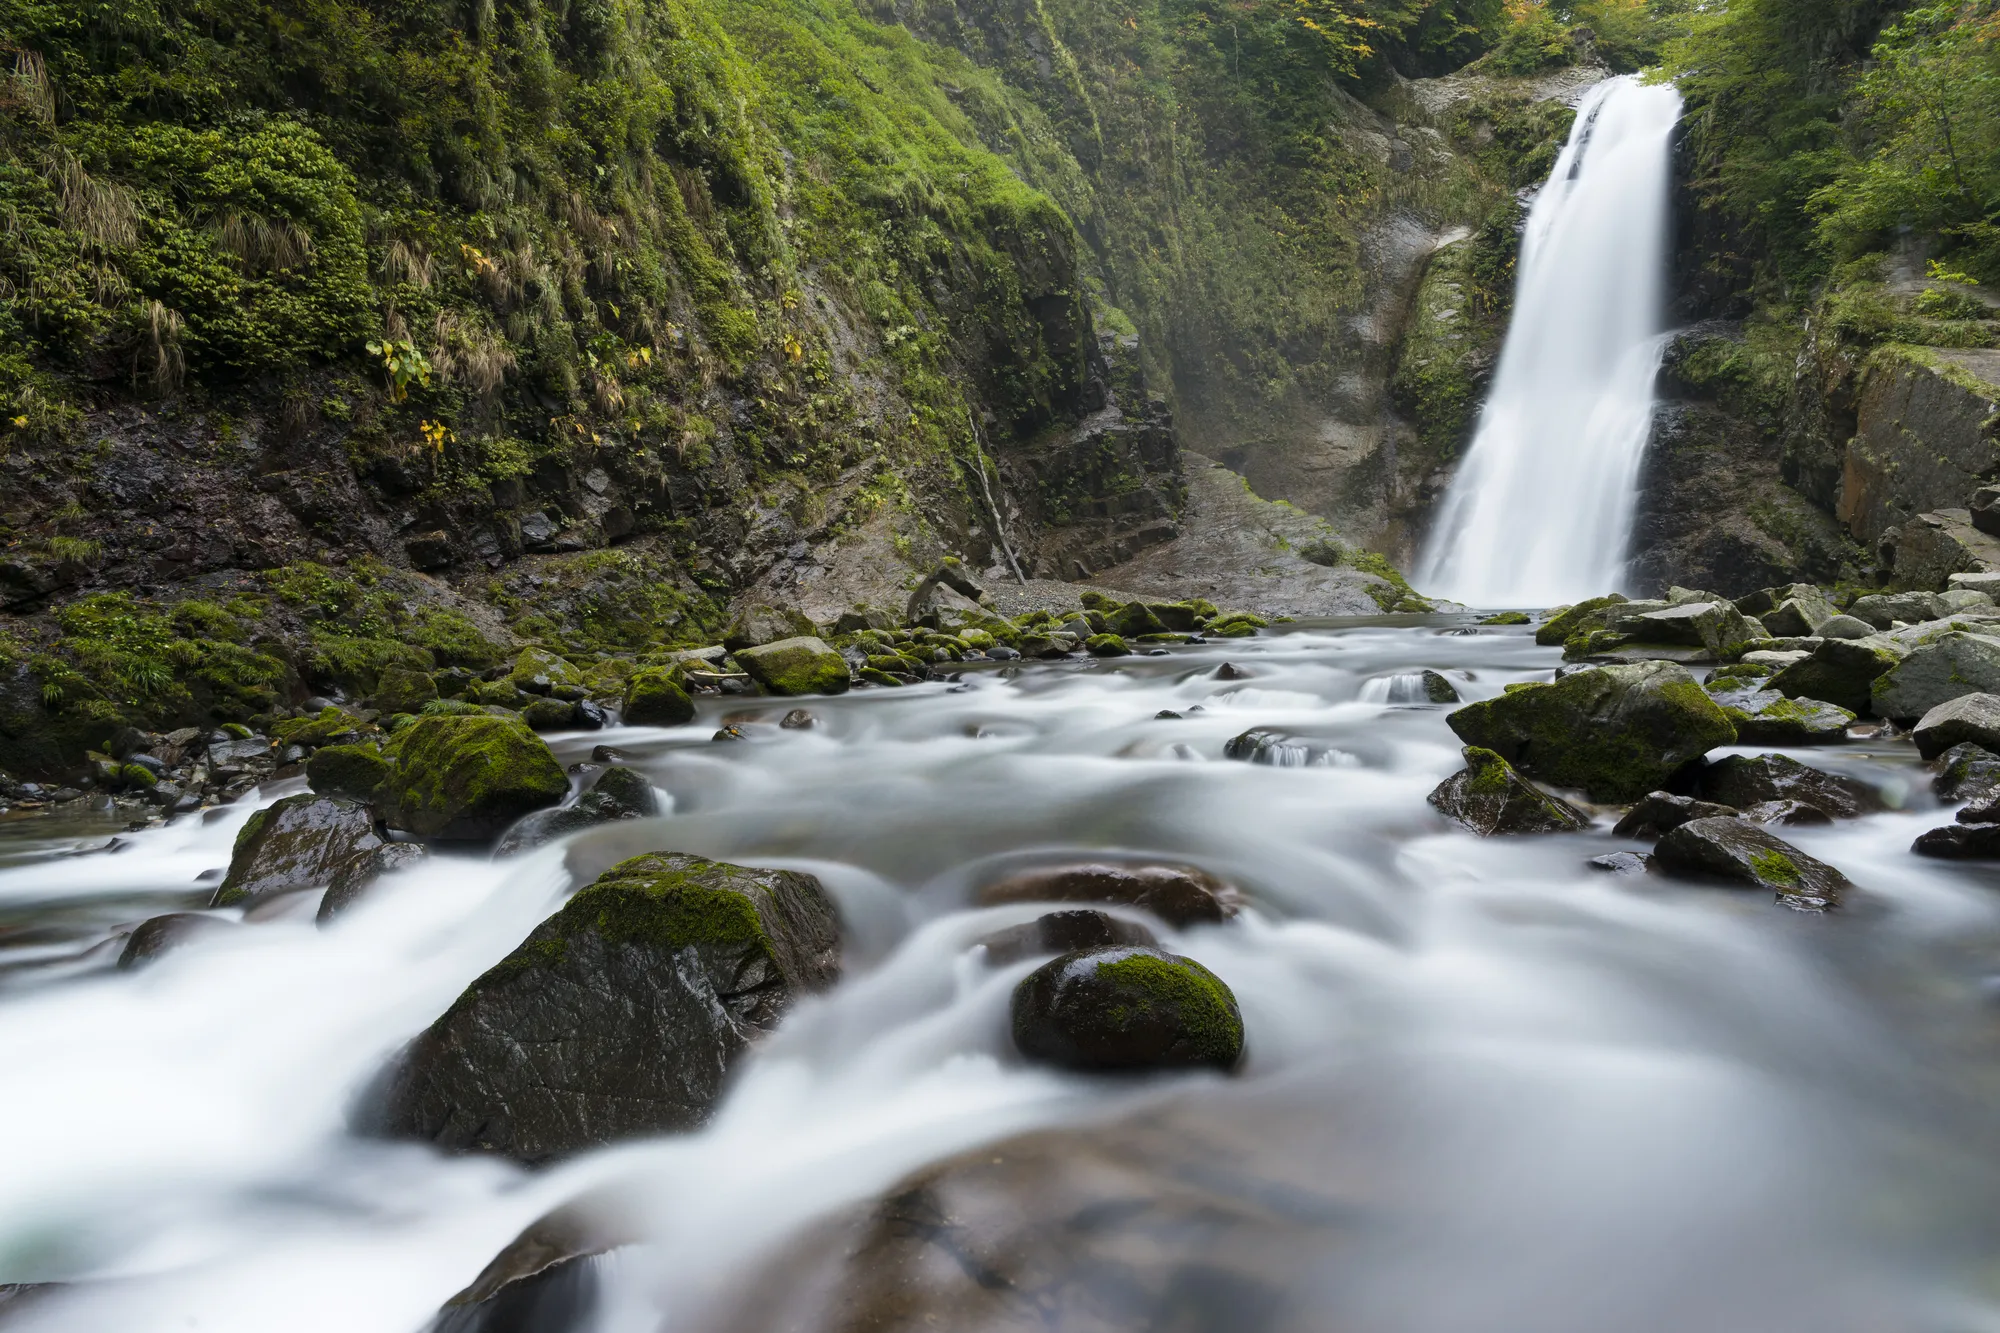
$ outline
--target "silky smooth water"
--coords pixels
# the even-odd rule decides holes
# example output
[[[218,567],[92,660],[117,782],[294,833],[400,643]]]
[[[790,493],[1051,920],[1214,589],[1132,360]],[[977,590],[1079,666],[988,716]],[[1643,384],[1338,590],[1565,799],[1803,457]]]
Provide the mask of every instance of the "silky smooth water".
[[[76,1333],[413,1333],[528,1222],[577,1195],[617,1196],[643,1239],[599,1266],[609,1285],[598,1333],[712,1329],[745,1292],[783,1283],[797,1237],[930,1163],[1028,1130],[1117,1127],[1165,1108],[1183,1125],[1239,1125],[1254,1102],[1259,1155],[1307,1188],[1329,1143],[1369,1181],[1370,1200],[1292,1268],[1278,1313],[1134,1313],[1120,1328],[1409,1331],[1966,1330],[2000,1328],[1981,1278],[1996,1241],[1991,975],[2000,972],[2000,904],[1991,872],[1917,861],[1909,840],[1943,818],[1908,745],[1877,742],[1800,755],[1876,782],[1902,810],[1785,836],[1846,870],[1865,890],[1845,915],[1798,917],[1760,895],[1600,874],[1587,859],[1625,844],[1607,831],[1483,841],[1442,821],[1424,796],[1461,762],[1442,707],[1408,704],[1410,672],[1435,667],[1475,699],[1555,668],[1527,631],[1436,620],[1326,625],[1113,663],[1061,663],[809,702],[819,728],[778,729],[787,701],[706,703],[696,725],[556,738],[566,762],[613,742],[672,797],[672,815],[609,826],[510,861],[441,856],[317,930],[312,895],[127,974],[110,970],[119,926],[197,901],[253,804],[136,837],[128,852],[43,858],[0,870],[0,1281],[64,1283],[0,1323]],[[579,885],[619,858],[656,847],[809,870],[827,882],[844,916],[846,979],[800,1006],[749,1061],[703,1132],[619,1145],[539,1172],[350,1135],[348,1107],[384,1062]],[[975,941],[1035,910],[968,907],[976,883],[1018,863],[1065,853],[1151,855],[1191,861],[1243,885],[1254,905],[1232,924],[1161,934],[1233,986],[1245,1014],[1250,1054],[1239,1075],[1103,1081],[1024,1066],[1007,1040],[1008,992],[1035,962],[987,968]],[[1307,760],[1284,767],[1223,760],[1227,740],[1255,725],[1287,731]],[[755,713],[746,743],[708,739],[725,715]],[[1207,1241],[1175,1261],[1211,1263]]]
[[[1424,591],[1478,606],[1561,604],[1621,586],[1628,554],[1640,463],[1651,431],[1656,380],[1666,338],[1662,335],[1672,135],[1683,105],[1675,89],[1621,76],[1589,91],[1550,179],[1534,201],[1522,240],[1514,308],[1491,390],[1471,444],[1441,506],[1417,578]]]

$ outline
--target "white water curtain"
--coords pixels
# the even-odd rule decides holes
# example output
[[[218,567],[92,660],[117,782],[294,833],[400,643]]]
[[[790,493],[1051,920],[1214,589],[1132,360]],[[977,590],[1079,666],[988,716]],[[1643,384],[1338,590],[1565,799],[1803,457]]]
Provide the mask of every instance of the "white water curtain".
[[[1521,252],[1514,311],[1490,394],[1468,453],[1449,490],[1418,570],[1424,591],[1478,606],[1558,604],[1611,591],[1623,582],[1640,464],[1651,429],[1655,382],[1661,357],[1672,135],[1683,105],[1676,90],[1626,77],[1605,81],[1586,94],[1569,141],[1531,210]]]

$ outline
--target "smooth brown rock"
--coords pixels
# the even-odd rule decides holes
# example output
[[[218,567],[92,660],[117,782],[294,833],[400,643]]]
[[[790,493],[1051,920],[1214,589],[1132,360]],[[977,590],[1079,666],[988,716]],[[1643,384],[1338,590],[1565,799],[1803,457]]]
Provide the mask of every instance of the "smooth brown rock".
[[[1242,900],[1239,889],[1195,867],[1177,864],[1127,864],[1090,862],[1041,867],[1021,871],[979,889],[975,900],[983,906],[1031,902],[1076,902],[1126,905],[1148,911],[1175,928],[1223,921],[1235,914]]]

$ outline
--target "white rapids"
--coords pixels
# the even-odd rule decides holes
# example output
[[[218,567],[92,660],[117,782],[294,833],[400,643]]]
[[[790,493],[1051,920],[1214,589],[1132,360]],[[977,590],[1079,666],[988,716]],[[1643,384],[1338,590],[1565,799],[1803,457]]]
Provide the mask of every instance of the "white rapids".
[[[1650,433],[1661,352],[1672,138],[1683,104],[1676,90],[1622,76],[1590,90],[1554,171],[1533,205],[1522,242],[1514,310],[1492,387],[1472,443],[1440,509],[1418,572],[1420,587],[1474,606],[1554,605],[1604,593],[1623,582],[1641,461]]]

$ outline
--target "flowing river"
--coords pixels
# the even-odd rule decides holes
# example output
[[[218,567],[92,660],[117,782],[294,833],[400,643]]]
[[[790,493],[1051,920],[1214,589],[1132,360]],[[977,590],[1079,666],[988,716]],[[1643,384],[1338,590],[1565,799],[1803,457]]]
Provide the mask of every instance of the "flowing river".
[[[605,1333],[768,1327],[1600,1332],[2000,1330],[1994,1284],[2000,1181],[1993,1127],[2000,876],[1910,856],[1916,834],[1946,820],[1908,743],[1863,741],[1795,756],[1876,783],[1898,811],[1785,834],[1863,889],[1840,915],[1798,916],[1755,894],[1598,872],[1589,858],[1633,845],[1608,831],[1483,841],[1446,823],[1424,799],[1461,761],[1442,706],[1407,704],[1399,674],[1438,668],[1471,700],[1550,674],[1560,659],[1523,629],[1407,617],[1311,625],[1152,657],[972,670],[961,681],[808,700],[817,728],[778,729],[786,700],[709,700],[695,725],[554,738],[565,763],[613,743],[673,799],[671,815],[604,827],[513,860],[436,857],[320,930],[306,893],[127,973],[114,969],[119,933],[149,915],[201,905],[249,812],[297,783],[83,856],[107,835],[40,817],[0,824],[0,1282],[57,1284],[0,1295],[0,1325],[84,1333],[415,1333],[523,1227],[578,1194],[617,1195],[638,1242],[595,1261],[604,1296],[586,1326]],[[814,872],[844,916],[845,980],[799,1007],[744,1067],[706,1130],[604,1149],[539,1172],[350,1134],[349,1110],[387,1060],[579,885],[619,858],[656,847]],[[807,1250],[925,1166],[1033,1131],[1044,1153],[1145,1140],[1156,1171],[1126,1188],[1125,1216],[1168,1215],[1164,1194],[1199,1187],[1242,1206],[1144,1234],[1153,1285],[1104,1283],[1095,1313],[872,1322],[741,1313],[764,1297],[784,1307]],[[1250,1054],[1238,1075],[1116,1079],[1061,1075],[1020,1063],[1006,1035],[1010,988],[1040,960],[989,968],[974,944],[1035,908],[969,909],[971,887],[1004,867],[1056,853],[1176,858],[1240,883],[1252,906],[1231,923],[1160,936],[1228,981],[1243,1005]],[[1253,726],[1287,732],[1289,765],[1227,761],[1225,742]],[[1103,1276],[1093,1234],[1072,1225],[1055,1248]],[[710,741],[722,719],[741,715],[749,740]]]

